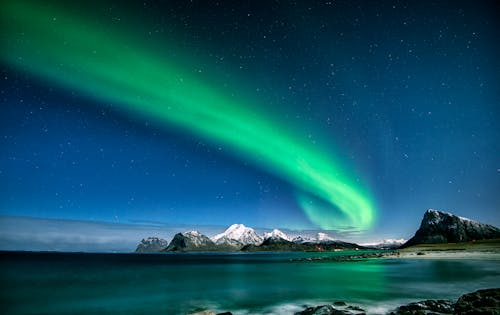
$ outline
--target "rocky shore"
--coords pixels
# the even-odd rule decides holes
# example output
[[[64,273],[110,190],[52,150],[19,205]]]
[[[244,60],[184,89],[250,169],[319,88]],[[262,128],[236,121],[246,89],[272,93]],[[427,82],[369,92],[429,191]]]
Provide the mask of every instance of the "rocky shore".
[[[500,315],[500,288],[480,290],[470,293],[462,295],[457,301],[445,300],[427,300],[415,302],[400,306],[393,310],[387,313],[387,315],[443,315],[447,314],[460,315],[471,315],[475,314],[486,315]],[[336,301],[331,304],[307,307],[302,311],[297,312],[293,315],[359,315],[370,314],[367,310],[355,305],[350,305],[342,301]],[[210,310],[206,310],[189,314],[187,315],[232,315],[231,312],[216,313]]]
[[[388,255],[392,255],[392,252],[367,252],[369,253],[364,253],[357,255],[350,255],[328,256],[322,256],[302,258],[294,258],[290,259],[290,262],[331,262],[333,261],[338,262],[357,261],[361,261],[366,260],[372,258],[382,258]]]
[[[395,310],[389,312],[388,315],[430,315],[443,314],[466,315],[478,314],[489,315],[496,315],[500,314],[500,288],[480,290],[475,292],[462,295],[456,302],[449,300],[427,300],[415,302],[397,307]],[[367,314],[364,309],[353,305],[348,305],[343,302],[336,302],[331,305],[324,305],[306,308],[305,310],[295,313],[295,315],[356,315]]]

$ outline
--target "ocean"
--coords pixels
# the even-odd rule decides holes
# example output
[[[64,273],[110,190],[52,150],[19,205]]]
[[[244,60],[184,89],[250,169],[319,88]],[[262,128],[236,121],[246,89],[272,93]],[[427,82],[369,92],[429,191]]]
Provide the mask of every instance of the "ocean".
[[[475,260],[391,259],[371,259],[364,261],[337,262],[333,261],[293,261],[298,258],[327,257],[361,253],[344,251],[327,253],[228,253],[224,254],[202,253],[126,254],[2,252],[0,262],[0,314],[86,314],[182,314],[207,309],[221,312],[230,311],[234,314],[292,314],[308,306],[343,301],[365,308],[369,314],[382,314],[401,304],[424,299],[456,299],[461,295],[478,289],[497,287],[500,282],[500,262]]]

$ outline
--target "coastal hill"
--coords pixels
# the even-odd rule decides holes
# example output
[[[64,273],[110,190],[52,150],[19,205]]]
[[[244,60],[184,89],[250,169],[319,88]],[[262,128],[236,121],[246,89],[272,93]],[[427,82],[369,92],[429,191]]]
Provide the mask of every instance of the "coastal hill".
[[[373,248],[366,247],[353,243],[344,242],[339,240],[335,240],[331,238],[325,239],[317,239],[313,240],[292,242],[276,236],[266,238],[260,245],[249,245],[245,246],[240,250],[245,251],[307,251],[311,252],[316,251],[330,251],[350,249],[352,250],[363,249],[371,249]]]
[[[240,249],[243,251],[303,251],[301,244],[295,243],[281,237],[275,236],[270,236],[264,240],[261,244],[257,245],[249,244]]]
[[[149,237],[146,239],[142,239],[142,240],[137,247],[135,251],[139,253],[156,252],[162,251],[163,249],[167,248],[168,244],[168,241],[161,238],[155,237]]]
[[[192,231],[184,233],[177,233],[173,238],[169,245],[161,251],[211,251],[218,250],[217,245],[211,240],[206,236],[202,234],[197,231]]]
[[[400,247],[405,248],[410,246],[422,244],[460,243],[481,240],[500,238],[500,229],[491,225],[485,224],[438,210],[429,209],[425,213],[420,226],[413,237]]]

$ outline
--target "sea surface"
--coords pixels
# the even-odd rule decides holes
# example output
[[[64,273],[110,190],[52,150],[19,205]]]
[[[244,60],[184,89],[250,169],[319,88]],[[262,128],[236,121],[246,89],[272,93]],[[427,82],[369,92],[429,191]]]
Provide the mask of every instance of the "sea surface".
[[[295,258],[326,257],[361,253],[344,251],[327,253],[253,253],[215,254],[211,253],[159,254],[112,254],[0,252],[0,314],[163,314],[184,314],[198,310],[230,311],[234,314],[292,314],[306,306],[343,301],[364,307],[370,314],[381,314],[403,303],[432,298],[456,299],[462,294],[484,288],[498,287],[500,283],[500,262],[475,260],[389,259],[373,259],[365,261],[343,262],[328,261],[316,262],[306,261],[294,262]]]

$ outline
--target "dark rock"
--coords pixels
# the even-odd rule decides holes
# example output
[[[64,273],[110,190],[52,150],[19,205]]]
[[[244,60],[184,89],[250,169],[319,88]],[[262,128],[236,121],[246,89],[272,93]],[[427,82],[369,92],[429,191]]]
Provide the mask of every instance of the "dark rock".
[[[209,310],[199,310],[195,311],[191,313],[187,314],[188,315],[216,315],[213,311]]]
[[[448,300],[426,300],[424,301],[416,302],[405,305],[399,307],[393,312],[390,314],[401,315],[428,315],[436,313],[445,314],[453,314],[454,309],[454,305],[452,301]]]
[[[241,248],[241,251],[250,251],[248,252],[255,251],[260,251],[261,249],[260,250],[259,246],[252,244],[248,244],[246,245]]]
[[[357,312],[356,313],[352,312],[349,310],[341,310],[337,309],[331,305],[320,305],[322,306],[309,307],[307,308],[303,311],[295,313],[295,315],[363,315],[361,312],[361,314]],[[343,302],[336,302],[338,307],[339,306],[344,306],[347,305]]]
[[[241,250],[244,251],[303,251],[304,249],[302,245],[284,239],[279,237],[273,236],[275,237],[270,237],[265,239],[261,244],[257,246],[252,244],[244,246]]]
[[[347,309],[355,311],[363,312],[366,311],[358,306],[348,306]]]
[[[329,251],[341,249],[372,249],[372,248],[359,245],[360,244],[351,243],[338,240],[324,240],[317,242],[312,242],[308,241],[301,243],[305,251]]]
[[[313,251],[311,252],[319,251],[331,251],[339,249],[369,249],[369,248],[357,244],[334,240],[326,240],[318,242],[308,241],[297,242],[289,241],[277,236],[273,236],[265,239],[260,245],[256,245],[252,244],[246,245],[241,248],[242,251]]]
[[[500,288],[481,290],[461,296],[455,304],[449,300],[426,300],[407,304],[399,307],[394,311],[389,313],[389,315],[443,315],[447,314],[462,315],[500,315]],[[320,305],[322,306],[308,307],[303,311],[295,313],[295,315],[365,315],[363,309],[357,306],[348,306],[344,309],[340,310],[330,305]],[[344,302],[340,301],[333,304],[342,307],[347,305]]]
[[[217,315],[232,315],[232,313],[230,312],[225,312],[216,314]]]
[[[403,248],[419,244],[450,243],[467,242],[477,240],[500,238],[500,229],[490,225],[484,224],[464,218],[459,217],[452,214],[435,210],[429,209],[425,213],[420,226],[413,237],[400,248]]]
[[[365,254],[355,255],[340,256],[320,257],[295,258],[290,259],[290,261],[300,262],[304,261],[309,262],[329,262],[333,261],[338,262],[351,262],[360,261],[372,258],[378,258],[390,255],[391,254],[386,253],[382,254],[383,253],[363,253]]]
[[[459,298],[455,306],[454,314],[463,314],[467,315],[478,314],[500,314],[500,288],[493,289],[479,290],[475,292],[463,295]]]
[[[306,307],[305,310],[298,312],[297,312],[293,315],[309,315],[313,313],[318,307]]]
[[[303,311],[295,313],[295,315],[330,315],[335,314],[336,309],[332,307],[334,306],[328,305],[320,305],[322,306],[309,307],[307,308]]]
[[[146,239],[142,239],[135,251],[136,252],[141,253],[156,252],[160,252],[165,249],[168,245],[168,241],[165,240],[161,238],[155,237],[150,237]]]

